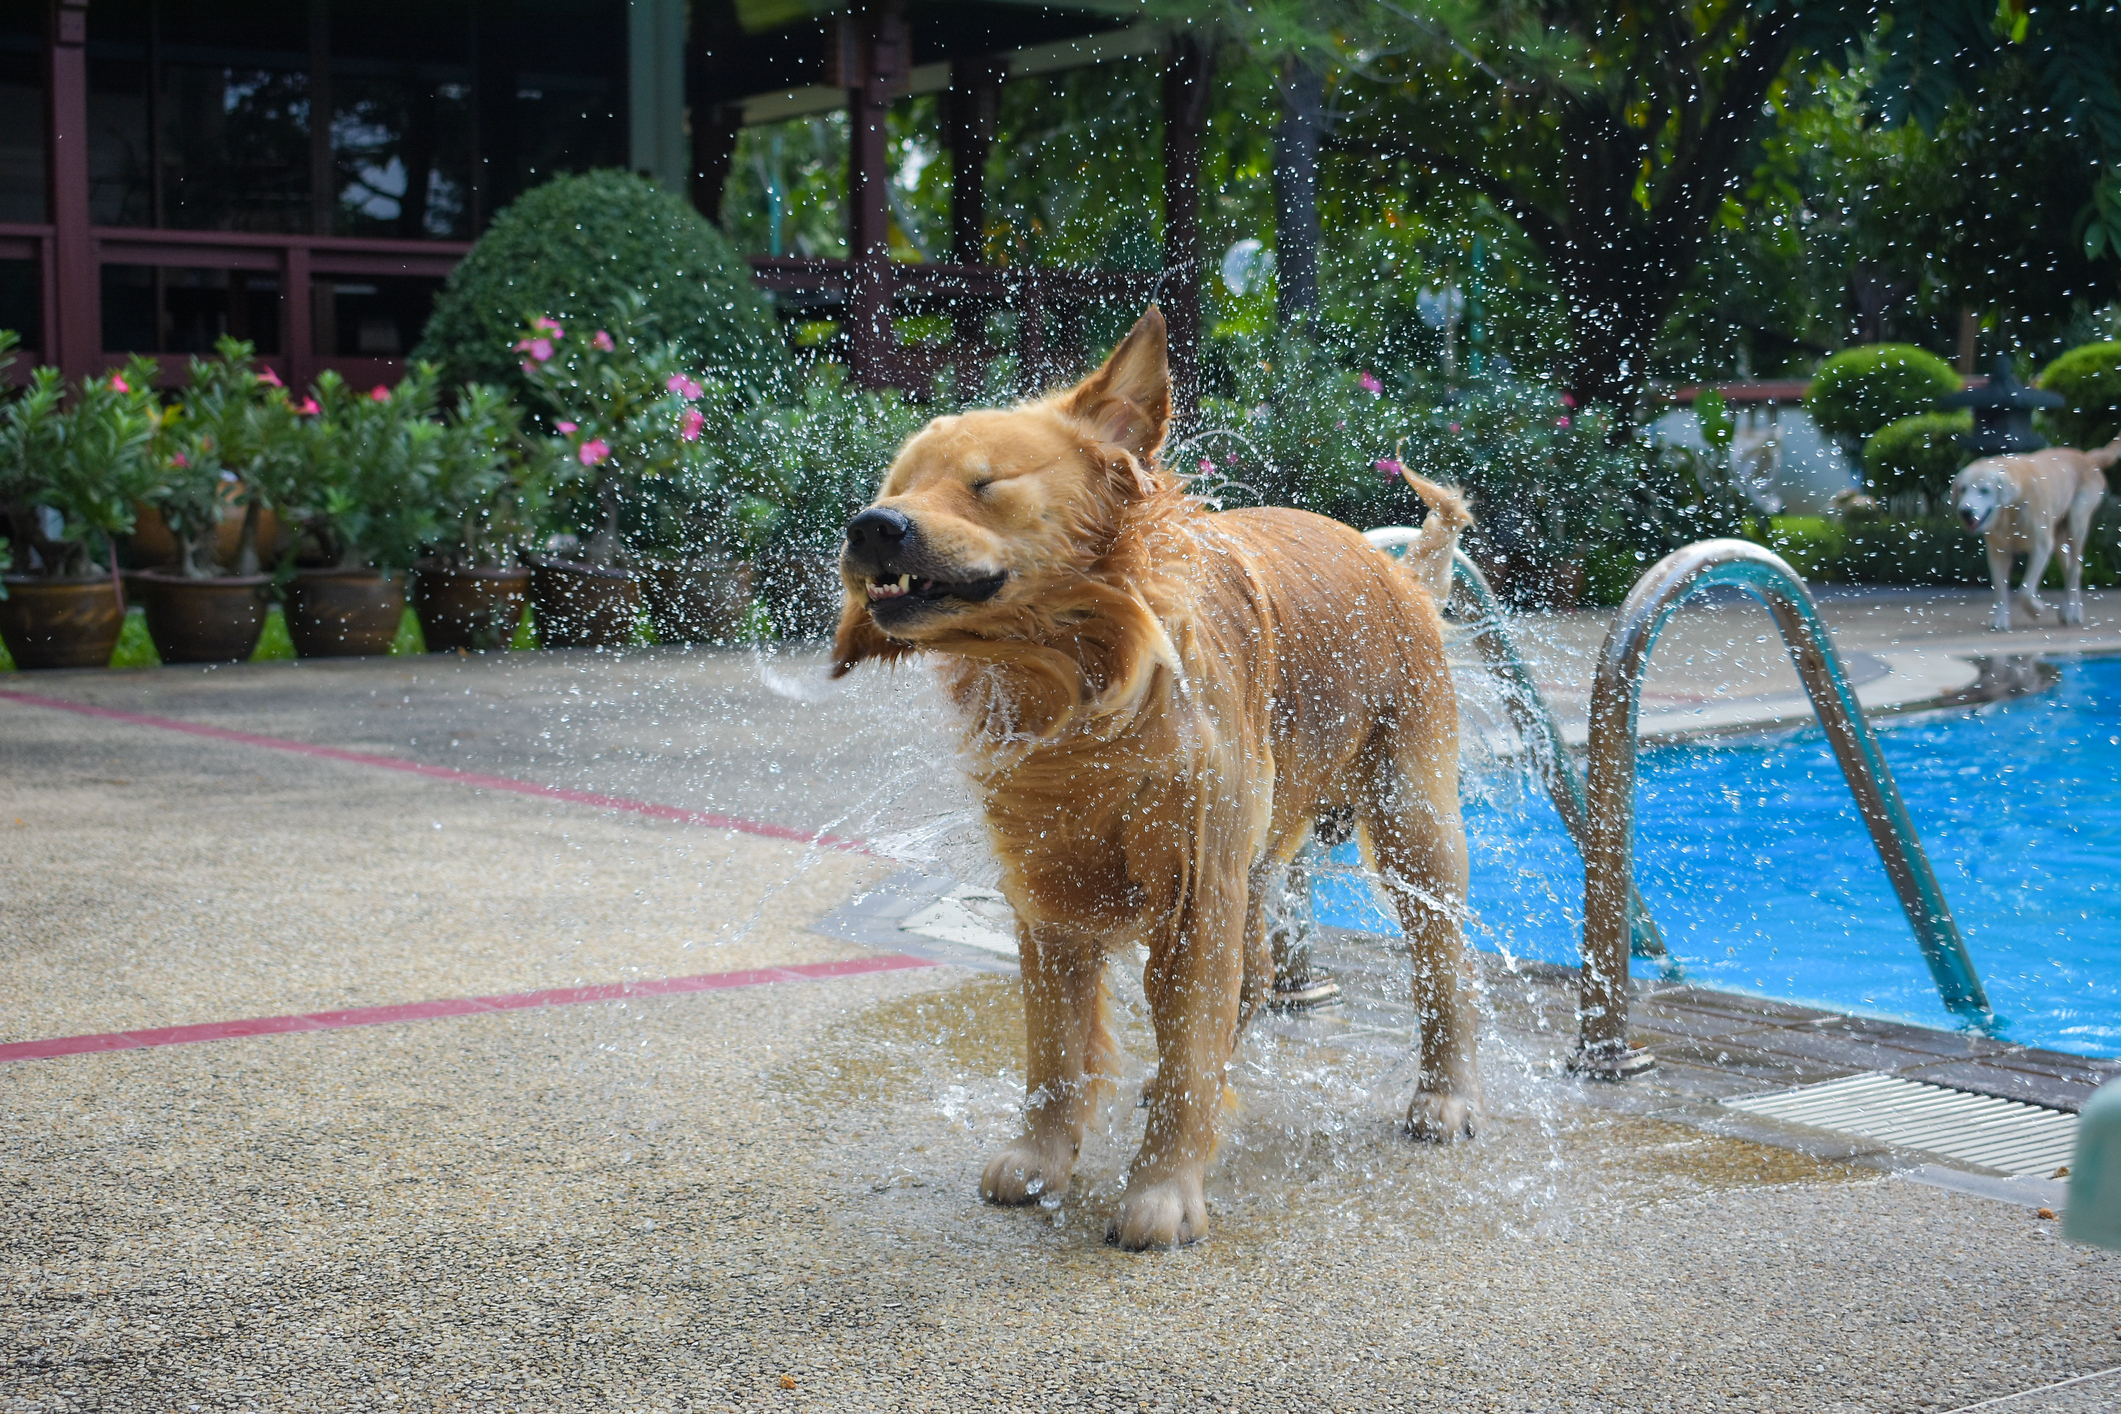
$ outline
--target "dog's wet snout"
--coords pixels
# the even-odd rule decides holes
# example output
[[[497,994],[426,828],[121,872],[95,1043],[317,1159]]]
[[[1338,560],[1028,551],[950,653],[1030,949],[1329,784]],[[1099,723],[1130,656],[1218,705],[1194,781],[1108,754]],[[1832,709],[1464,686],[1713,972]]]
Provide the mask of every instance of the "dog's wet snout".
[[[846,533],[849,554],[853,559],[878,568],[887,563],[903,548],[914,528],[910,519],[899,511],[885,507],[871,507],[861,512],[849,522]]]

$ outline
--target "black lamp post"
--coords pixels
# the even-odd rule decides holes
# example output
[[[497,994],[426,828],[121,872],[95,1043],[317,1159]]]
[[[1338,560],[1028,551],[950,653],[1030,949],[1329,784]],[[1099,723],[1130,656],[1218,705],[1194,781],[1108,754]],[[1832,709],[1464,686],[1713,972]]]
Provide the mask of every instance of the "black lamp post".
[[[2015,378],[2008,355],[1998,355],[1988,384],[1941,398],[1937,406],[1947,410],[1966,408],[1973,410],[1974,432],[1955,438],[1962,447],[1980,457],[2039,450],[2049,444],[2030,427],[2033,410],[2059,408],[2066,402],[2060,395],[2024,386]]]

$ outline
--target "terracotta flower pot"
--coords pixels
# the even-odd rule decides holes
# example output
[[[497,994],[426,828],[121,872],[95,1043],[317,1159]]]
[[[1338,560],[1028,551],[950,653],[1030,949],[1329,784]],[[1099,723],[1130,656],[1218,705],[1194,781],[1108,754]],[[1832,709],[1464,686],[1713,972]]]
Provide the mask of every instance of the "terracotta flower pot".
[[[515,566],[455,568],[432,562],[416,566],[412,582],[412,601],[429,652],[507,648],[519,625],[531,582],[531,570]]]
[[[175,573],[140,571],[127,576],[132,595],[142,604],[149,633],[164,663],[246,662],[255,650],[266,619],[270,576],[260,575],[191,579]]]
[[[400,628],[406,600],[400,577],[373,570],[299,570],[285,589],[287,629],[298,657],[379,656],[388,654]]]
[[[752,602],[751,572],[747,565],[728,563],[686,566],[657,566],[641,573],[649,623],[658,639],[665,644],[692,643],[726,643],[740,638],[747,624]]]
[[[829,638],[837,627],[845,595],[836,557],[797,553],[776,553],[758,556],[753,571],[759,597],[764,600],[775,631],[785,638],[812,639]]]
[[[77,579],[46,579],[35,577],[5,576],[6,600],[0,600],[0,635],[19,669],[107,668],[122,631],[125,613],[116,584],[107,576]]]
[[[640,584],[630,570],[601,568],[559,561],[543,561],[532,568],[531,591],[537,637],[541,648],[616,647],[631,644],[641,611]]]

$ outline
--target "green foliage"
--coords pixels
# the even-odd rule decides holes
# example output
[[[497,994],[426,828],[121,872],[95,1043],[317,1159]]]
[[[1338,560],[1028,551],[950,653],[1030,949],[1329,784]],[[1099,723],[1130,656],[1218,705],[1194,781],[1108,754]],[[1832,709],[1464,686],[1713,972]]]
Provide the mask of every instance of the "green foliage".
[[[774,461],[782,516],[774,527],[770,546],[772,550],[814,555],[835,555],[848,520],[874,497],[897,450],[930,416],[893,392],[876,393],[851,388],[840,366],[820,363],[804,377],[799,401],[765,410],[762,431]]]
[[[2042,414],[2048,433],[2057,444],[2085,449],[2100,448],[2121,435],[2121,342],[2101,342],[2074,348],[2049,364],[2039,377],[2039,387],[2063,396],[2066,407]]]
[[[1973,431],[1972,411],[1962,410],[1953,413],[1925,412],[1897,419],[1874,433],[1863,446],[1862,463],[1872,489],[1886,495],[1920,492],[1937,502],[1944,496],[1954,475],[1972,459],[1956,439]]]
[[[515,342],[534,392],[559,414],[552,426],[566,441],[561,463],[571,472],[573,525],[592,564],[676,563],[750,556],[771,531],[778,514],[780,484],[762,439],[755,392],[739,382],[695,374],[696,366],[682,344],[651,340],[648,307],[636,297],[621,301],[607,329],[535,316]]]
[[[379,386],[366,393],[351,388],[332,370],[319,375],[312,394],[318,412],[302,426],[296,475],[278,503],[284,519],[298,531],[293,553],[298,563],[344,568],[406,569],[439,534],[430,495],[444,430],[435,415],[435,375],[431,366],[419,365],[393,389]]]
[[[255,367],[253,345],[224,337],[216,344],[216,359],[190,359],[188,385],[177,404],[165,412],[155,451],[164,469],[162,485],[148,499],[162,514],[181,550],[180,561],[187,576],[207,577],[221,570],[211,559],[223,514],[232,500],[244,507],[244,523],[234,571],[245,575],[259,570],[256,536],[261,510],[277,506],[290,494],[302,462],[305,427],[277,377]]]
[[[497,386],[466,385],[438,440],[428,494],[436,521],[431,551],[447,564],[458,567],[507,565],[543,537],[555,492],[566,470],[552,439],[526,434],[522,408]]]
[[[1946,361],[1915,346],[1903,344],[1876,344],[1850,349],[1825,360],[1806,391],[1805,404],[1819,428],[1832,436],[1855,440],[1866,438],[1890,422],[1934,409],[1938,399],[1960,389],[1961,380]]]
[[[526,194],[501,213],[450,277],[413,358],[436,362],[446,383],[490,382],[521,391],[531,385],[511,350],[526,319],[543,315],[570,324],[612,322],[621,303],[635,295],[644,302],[635,322],[680,345],[690,362],[733,384],[767,385],[777,378],[784,355],[771,313],[730,243],[684,200],[624,171],[599,171],[556,179]]]
[[[35,369],[29,387],[0,412],[0,505],[6,506],[16,564],[51,578],[102,573],[92,557],[98,547],[110,552],[114,537],[132,530],[135,503],[155,489],[161,471],[152,454],[159,405],[150,382],[156,371],[154,360],[136,355],[121,372],[83,381],[66,405],[64,381],[56,368]]]

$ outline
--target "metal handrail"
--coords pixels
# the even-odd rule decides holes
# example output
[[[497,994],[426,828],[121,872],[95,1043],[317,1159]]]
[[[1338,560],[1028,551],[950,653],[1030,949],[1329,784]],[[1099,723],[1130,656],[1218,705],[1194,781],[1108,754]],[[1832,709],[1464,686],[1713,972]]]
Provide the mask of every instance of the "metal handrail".
[[[1586,891],[1578,1047],[1571,1069],[1617,1080],[1654,1064],[1650,1051],[1627,1043],[1629,931],[1639,690],[1647,659],[1665,625],[1687,597],[1715,585],[1734,585],[1768,608],[1815,708],[1948,1010],[1978,1023],[1993,1019],[1987,997],[1861,705],[1803,582],[1779,556],[1754,543],[1723,538],[1690,545],[1660,560],[1631,590],[1601,650],[1591,707],[1587,793],[1590,843],[1585,852]]]
[[[1468,593],[1480,615],[1469,635],[1489,667],[1505,683],[1504,707],[1521,738],[1534,745],[1533,762],[1579,855],[1589,857],[1585,783],[1559,727],[1509,629],[1507,615],[1480,568],[1461,548],[1453,552],[1454,583]],[[1669,953],[1643,899],[1629,881],[1628,924],[1631,953],[1636,957],[1661,960],[1669,976],[1676,976],[1677,963]],[[1417,529],[1394,526],[1364,532],[1371,545],[1397,556],[1421,534]]]

